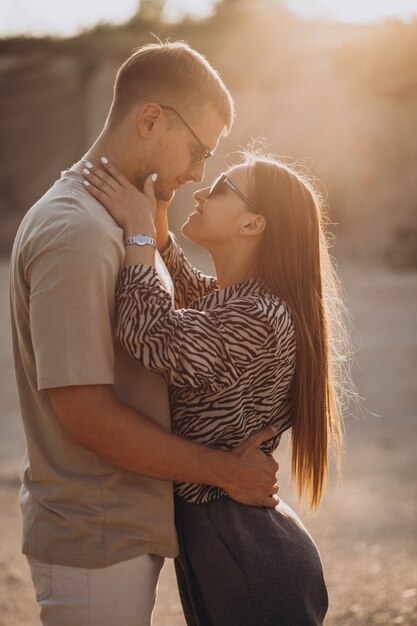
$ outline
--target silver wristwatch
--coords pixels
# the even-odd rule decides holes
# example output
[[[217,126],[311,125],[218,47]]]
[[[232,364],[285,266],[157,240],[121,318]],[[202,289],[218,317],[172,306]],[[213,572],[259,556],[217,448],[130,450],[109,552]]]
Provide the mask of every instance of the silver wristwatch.
[[[136,234],[138,235],[126,237],[128,238],[123,242],[125,247],[129,245],[140,245],[138,246],[150,245],[156,249],[156,240],[148,236],[141,234]]]

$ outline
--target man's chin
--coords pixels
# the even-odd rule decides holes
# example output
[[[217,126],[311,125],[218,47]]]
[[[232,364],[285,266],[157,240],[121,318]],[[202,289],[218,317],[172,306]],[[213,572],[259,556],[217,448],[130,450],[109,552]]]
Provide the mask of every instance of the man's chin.
[[[175,192],[176,191],[171,188],[156,188],[155,191],[155,196],[158,202],[159,201],[166,202],[170,202],[174,197],[175,196]]]

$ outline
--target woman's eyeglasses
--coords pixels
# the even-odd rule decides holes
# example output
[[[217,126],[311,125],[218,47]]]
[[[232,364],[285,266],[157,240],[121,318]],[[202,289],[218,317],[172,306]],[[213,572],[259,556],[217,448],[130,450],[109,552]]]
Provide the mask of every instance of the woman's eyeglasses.
[[[229,180],[225,174],[222,174],[215,180],[210,188],[208,197],[215,194],[215,193],[223,188],[224,192],[224,186],[229,188],[233,190],[254,212],[259,212],[246,196],[243,192],[242,192]]]

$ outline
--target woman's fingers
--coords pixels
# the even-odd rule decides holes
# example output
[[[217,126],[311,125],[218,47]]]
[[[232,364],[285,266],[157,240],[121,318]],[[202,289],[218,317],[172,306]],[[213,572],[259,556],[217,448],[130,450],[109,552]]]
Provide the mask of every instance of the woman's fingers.
[[[154,186],[157,179],[157,174],[155,173],[150,175],[149,175],[145,181],[143,189],[143,193],[154,203],[156,202]]]
[[[120,188],[119,184],[111,175],[99,168],[87,161],[86,166],[83,170],[84,175],[88,176],[88,172],[92,173],[101,181],[108,186],[108,188],[115,192],[117,192]]]
[[[115,165],[110,162],[105,156],[101,157],[101,162],[106,170],[117,183],[122,186],[129,184],[128,179],[119,171]]]
[[[145,182],[145,193],[141,192],[132,184],[110,163],[102,161],[103,165],[109,172],[104,171],[91,163],[86,161],[87,166],[83,171],[86,189],[102,204],[117,223],[123,228],[131,224],[139,227],[141,218],[145,227],[149,226],[149,219],[154,219],[156,201],[154,194],[152,175]]]
[[[85,180],[84,185],[87,191],[94,197],[108,210],[109,208],[109,203],[110,199],[108,195],[95,186],[88,181],[90,180]]]
[[[82,173],[85,179],[84,183],[87,182],[89,183],[88,188],[92,187],[101,193],[105,196],[110,199],[114,194],[114,189],[111,187],[97,176],[96,173],[91,170],[84,168]]]
[[[87,191],[96,199],[100,202],[109,214],[115,221],[122,228],[122,217],[117,203],[104,192],[97,187],[90,183],[89,180],[85,180],[84,185]]]

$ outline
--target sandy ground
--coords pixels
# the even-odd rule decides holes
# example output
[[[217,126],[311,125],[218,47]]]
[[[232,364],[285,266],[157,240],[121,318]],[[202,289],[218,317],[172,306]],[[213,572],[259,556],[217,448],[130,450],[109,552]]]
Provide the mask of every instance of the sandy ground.
[[[416,457],[415,453],[417,400],[416,370],[417,360],[417,272],[395,273],[385,269],[349,265],[341,269],[347,293],[347,304],[355,320],[356,332],[354,342],[357,349],[354,378],[364,408],[346,420],[346,447],[342,482],[328,491],[319,513],[313,516],[300,512],[316,541],[322,554],[330,598],[330,607],[326,624],[330,626],[417,624],[417,539]],[[19,461],[24,447],[13,375],[7,316],[7,262],[0,263],[1,316],[0,339],[0,626],[33,626],[38,623],[38,613],[25,560],[20,554],[20,518],[17,502]],[[171,562],[167,562],[161,577],[154,626],[184,626]],[[281,465],[279,476],[281,497],[300,511],[289,482],[288,453],[285,442],[277,455]]]

